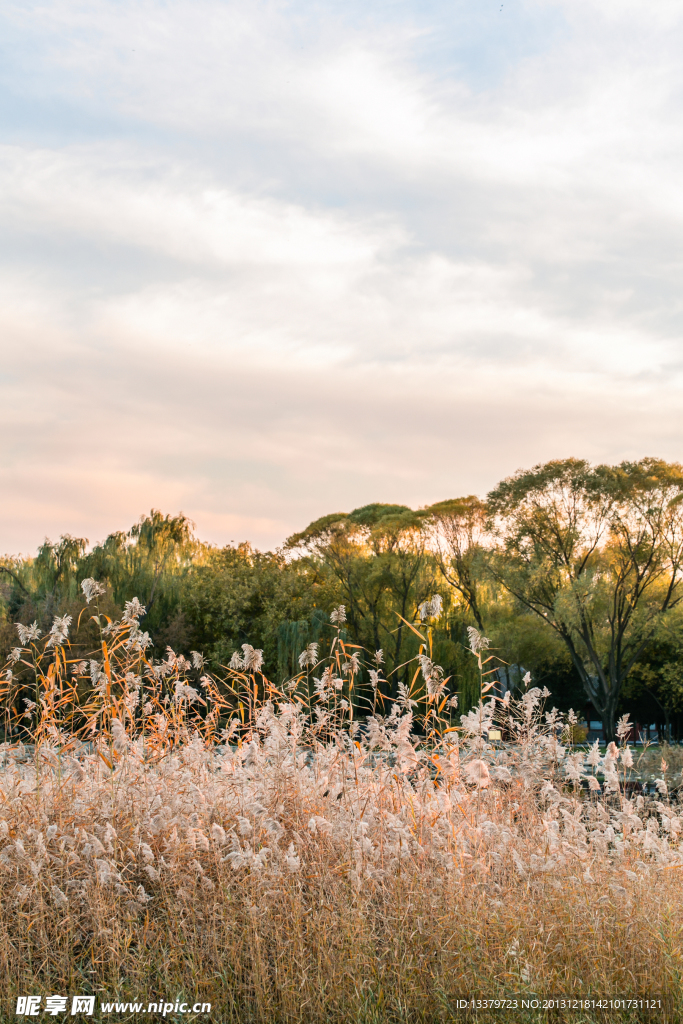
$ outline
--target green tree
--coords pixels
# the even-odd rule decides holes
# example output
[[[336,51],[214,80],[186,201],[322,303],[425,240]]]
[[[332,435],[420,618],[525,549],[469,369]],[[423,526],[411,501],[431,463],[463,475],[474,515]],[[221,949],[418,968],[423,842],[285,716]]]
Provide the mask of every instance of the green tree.
[[[680,601],[683,551],[683,468],[650,458],[613,467],[593,466],[582,460],[570,459],[543,464],[502,481],[488,496],[489,526],[500,545],[488,562],[493,577],[525,607],[538,615],[564,642],[587,695],[601,717],[606,737],[613,739],[617,708],[624,683],[664,619]]]
[[[232,654],[246,642],[264,651],[266,671],[280,683],[298,672],[298,657],[310,642],[320,640],[329,618],[326,609],[333,607],[339,597],[330,574],[309,558],[289,559],[281,552],[261,552],[244,543],[237,546],[207,549],[187,574],[181,593],[181,606],[188,620],[193,645],[211,659],[214,665],[227,664]]]
[[[101,610],[112,618],[118,617],[125,601],[138,597],[147,610],[143,626],[152,636],[157,646],[184,644],[189,638],[180,601],[182,581],[193,562],[199,560],[206,546],[199,543],[193,533],[193,525],[185,515],[170,516],[153,509],[148,516],[143,516],[128,532],[118,531],[87,553],[87,539],[65,535],[56,543],[45,540],[35,558],[2,560],[4,620],[0,633],[0,643],[6,651],[13,645],[16,637],[14,621],[28,622],[36,619],[43,631],[49,628],[55,615],[71,614],[74,619],[71,635],[72,653],[85,655],[97,635],[90,626],[90,616],[85,616],[77,630],[76,622],[85,604],[81,590],[81,581],[89,576],[107,585],[108,595],[100,601]]]
[[[683,718],[683,605],[679,605],[675,612],[664,619],[651,644],[633,669],[624,689],[622,700],[637,721],[644,723],[656,723],[661,730],[663,724],[665,734],[681,739],[681,725]]]
[[[439,502],[423,510],[424,523],[430,533],[439,569],[447,583],[457,592],[472,615],[479,630],[484,633],[485,629],[482,613],[482,590],[486,578],[483,569],[487,506],[476,495]]]
[[[144,624],[158,646],[182,644],[188,639],[181,606],[182,583],[194,562],[200,559],[206,548],[194,536],[194,524],[182,513],[174,516],[152,509],[149,515],[144,516],[127,532],[120,531],[110,534],[103,543],[95,546],[76,566],[79,584],[82,578],[91,577],[109,585],[112,599],[119,607],[136,596],[146,608]]]
[[[347,513],[332,514],[316,520],[303,531],[290,537],[286,544],[289,549],[303,548],[313,555],[333,573],[338,583],[347,614],[347,624],[354,640],[372,650],[384,650],[388,674],[393,674],[390,693],[394,693],[402,663],[411,657],[418,641],[405,623],[416,618],[419,606],[435,589],[434,560],[427,547],[423,515],[405,506],[374,503]]]

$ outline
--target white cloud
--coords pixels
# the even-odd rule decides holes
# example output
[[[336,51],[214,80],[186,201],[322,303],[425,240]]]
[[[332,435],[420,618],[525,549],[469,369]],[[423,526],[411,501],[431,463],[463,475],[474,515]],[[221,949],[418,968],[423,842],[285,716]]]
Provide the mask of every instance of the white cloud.
[[[504,72],[476,85],[455,52],[432,68],[425,56],[438,42],[446,7],[383,8],[372,22],[354,8],[203,1],[79,4],[50,0],[40,8],[7,7],[5,28],[13,40],[12,91],[28,104],[27,118],[0,145],[0,330],[3,340],[0,419],[7,444],[0,458],[5,548],[30,548],[46,533],[81,532],[94,539],[131,521],[152,505],[193,514],[205,536],[273,544],[318,514],[379,499],[420,504],[460,492],[485,489],[521,465],[569,453],[613,460],[647,453],[678,457],[682,373],[680,255],[682,162],[680,49],[683,20],[677,5],[613,4],[520,3],[496,23],[499,5],[481,5],[470,64],[489,61],[487,32],[508,55]],[[541,33],[534,52],[520,51],[527,25],[549,13],[564,18],[566,31]],[[463,4],[448,25],[469,17]]]

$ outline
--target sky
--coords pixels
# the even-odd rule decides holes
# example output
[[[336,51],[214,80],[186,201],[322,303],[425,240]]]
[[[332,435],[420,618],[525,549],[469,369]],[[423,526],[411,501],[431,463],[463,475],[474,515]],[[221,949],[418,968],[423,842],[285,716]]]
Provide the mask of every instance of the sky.
[[[190,515],[202,540],[272,548],[319,516],[377,501],[423,506],[445,498],[485,492],[517,469],[568,455],[611,463],[651,455],[679,461],[683,426],[683,5],[671,0],[345,0],[46,0],[40,3],[4,1],[0,13],[0,552],[33,553],[44,538],[70,533],[96,543],[153,508]]]

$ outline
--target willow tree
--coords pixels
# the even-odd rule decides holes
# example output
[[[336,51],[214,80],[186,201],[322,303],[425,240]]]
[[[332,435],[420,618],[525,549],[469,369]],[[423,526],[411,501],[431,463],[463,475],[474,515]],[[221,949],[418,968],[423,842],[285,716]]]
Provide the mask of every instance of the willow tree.
[[[683,555],[683,466],[653,459],[592,467],[584,460],[552,461],[504,480],[488,495],[489,527],[500,544],[488,563],[495,578],[524,606],[538,615],[564,641],[586,693],[602,720],[606,738],[614,738],[616,711],[625,680],[652,640],[659,626],[681,599]]]
[[[485,503],[475,495],[461,498],[445,500],[423,510],[425,527],[429,531],[440,571],[444,579],[458,594],[471,613],[479,629],[485,631],[481,605],[482,569],[481,563],[485,540],[487,507]]]
[[[39,549],[35,558],[26,558],[5,556],[0,564],[0,621],[5,620],[4,627],[0,625],[0,650],[16,645],[15,621],[30,622],[33,618],[38,621],[41,628],[48,628],[55,614],[64,614],[67,605],[80,597],[78,569],[88,542],[85,538],[76,538],[65,534],[55,543],[46,539]]]
[[[119,531],[111,534],[82,558],[78,566],[79,578],[90,576],[109,585],[112,597],[119,606],[136,595],[146,609],[145,628],[154,633],[160,629],[166,629],[173,618],[179,614],[181,585],[193,562],[205,548],[194,536],[193,523],[182,513],[174,516],[152,509],[149,515],[143,517],[127,532]]]
[[[399,666],[404,657],[408,631],[402,620],[412,620],[417,614],[418,605],[430,595],[433,584],[431,556],[427,548],[422,515],[405,506],[374,503],[347,513],[330,514],[315,521],[287,541],[288,548],[303,548],[320,559],[338,580],[346,607],[348,625],[354,638],[376,649],[383,649],[391,669]]]

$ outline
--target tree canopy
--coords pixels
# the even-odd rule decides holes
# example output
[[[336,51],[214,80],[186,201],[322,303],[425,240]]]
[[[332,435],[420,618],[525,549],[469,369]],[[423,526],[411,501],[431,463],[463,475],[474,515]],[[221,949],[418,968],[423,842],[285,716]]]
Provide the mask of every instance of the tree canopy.
[[[616,712],[625,680],[656,634],[661,623],[680,601],[683,548],[683,468],[654,459],[593,468],[583,460],[570,459],[541,465],[503,481],[488,495],[488,529],[498,542],[488,560],[489,573],[525,607],[537,614],[564,642],[587,695],[603,720],[606,736],[613,738]]]

